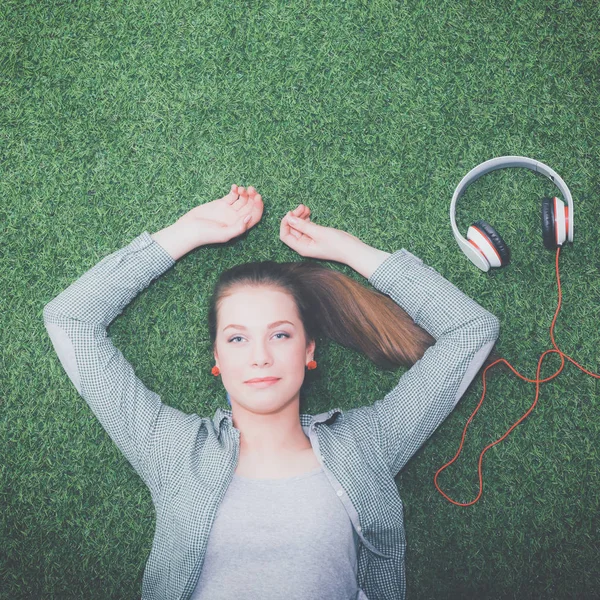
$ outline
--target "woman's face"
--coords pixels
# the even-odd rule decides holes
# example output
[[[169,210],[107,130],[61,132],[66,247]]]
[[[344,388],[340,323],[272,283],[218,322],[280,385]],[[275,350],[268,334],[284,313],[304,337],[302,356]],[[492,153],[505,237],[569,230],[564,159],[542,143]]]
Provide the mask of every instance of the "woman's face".
[[[315,342],[307,343],[302,323],[292,296],[274,288],[243,287],[223,299],[218,309],[215,358],[215,363],[220,368],[223,385],[229,393],[232,404],[237,403],[254,412],[271,413],[299,399],[299,392],[305,376],[306,365],[314,356]],[[247,383],[255,378],[277,378],[276,382],[269,385]]]

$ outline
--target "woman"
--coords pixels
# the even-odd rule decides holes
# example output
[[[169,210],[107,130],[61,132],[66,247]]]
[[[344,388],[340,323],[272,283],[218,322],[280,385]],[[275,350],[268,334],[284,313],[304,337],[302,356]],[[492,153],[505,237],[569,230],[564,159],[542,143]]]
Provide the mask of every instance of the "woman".
[[[165,404],[136,377],[132,367],[106,335],[106,328],[134,297],[194,247],[231,241],[261,221],[264,205],[256,189],[232,186],[229,195],[191,210],[172,225],[151,235],[147,231],[97,264],[44,307],[44,322],[61,361],[73,384],[150,489],[156,512],[156,532],[143,577],[143,599],[326,599],[397,600],[405,597],[405,542],[402,505],[394,477],[452,410],[490,353],[499,332],[499,320],[408,251],[383,252],[345,232],[310,222],[310,210],[302,204],[281,219],[280,239],[302,256],[345,263],[362,275],[379,291],[373,291],[335,270],[307,261],[278,264],[270,261],[240,265],[223,273],[216,285],[208,314],[215,367],[230,397],[231,410],[217,409],[212,419],[184,413]],[[300,393],[306,371],[315,367],[316,338],[321,334],[364,352],[381,367],[411,366],[383,399],[345,412],[336,407],[317,415],[300,414]]]

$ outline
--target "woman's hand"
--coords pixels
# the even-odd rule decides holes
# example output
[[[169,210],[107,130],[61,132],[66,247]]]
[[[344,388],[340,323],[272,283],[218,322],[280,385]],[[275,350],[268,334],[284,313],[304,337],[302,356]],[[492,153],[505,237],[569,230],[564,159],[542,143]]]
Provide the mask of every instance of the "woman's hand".
[[[328,227],[318,225],[310,221],[310,209],[301,203],[296,209],[287,213],[280,222],[280,240],[304,257],[348,263],[348,259],[356,249],[357,245],[364,246],[363,242],[358,238],[344,231]]]
[[[176,260],[197,247],[209,244],[226,242],[240,235],[255,225],[262,218],[263,208],[262,198],[253,187],[246,188],[233,184],[228,195],[222,198],[196,207],[182,216],[173,224],[151,235],[154,240],[159,244]]]
[[[261,196],[251,185],[247,190],[243,187],[233,184],[229,193],[222,198],[197,206],[178,219],[176,224],[184,228],[191,242],[197,242],[194,247],[216,243],[224,243],[240,235],[258,223],[262,216],[264,207]]]

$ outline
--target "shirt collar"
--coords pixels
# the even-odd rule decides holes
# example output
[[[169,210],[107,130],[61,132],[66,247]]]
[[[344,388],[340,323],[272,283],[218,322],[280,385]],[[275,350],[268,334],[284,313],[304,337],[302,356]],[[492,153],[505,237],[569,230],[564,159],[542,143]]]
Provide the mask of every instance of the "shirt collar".
[[[303,413],[300,414],[300,421],[302,426],[309,426],[314,423],[325,423],[331,420],[333,421],[337,416],[343,412],[340,408],[335,408],[328,411],[314,415]],[[225,419],[227,423],[227,427],[231,428],[233,427],[232,416],[232,410],[228,409],[218,408],[217,409],[213,417],[213,422],[214,428],[217,433],[217,437],[220,436],[221,430],[221,424]]]

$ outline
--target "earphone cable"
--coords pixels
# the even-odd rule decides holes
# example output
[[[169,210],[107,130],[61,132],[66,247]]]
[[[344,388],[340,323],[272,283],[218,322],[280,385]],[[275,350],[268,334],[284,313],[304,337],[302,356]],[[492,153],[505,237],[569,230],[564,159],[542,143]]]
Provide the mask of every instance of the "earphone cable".
[[[592,373],[580,365],[574,360],[559,349],[555,341],[553,331],[562,302],[562,293],[560,280],[559,265],[560,246],[557,247],[555,264],[558,286],[558,304],[550,330],[550,335],[554,349],[547,350],[541,356],[538,362],[536,380],[531,380],[520,374],[503,358],[498,359],[486,367],[482,375],[483,381],[483,392],[479,403],[465,425],[459,449],[453,459],[441,467],[435,474],[434,483],[440,494],[450,502],[458,506],[468,507],[476,503],[480,498],[483,491],[482,468],[482,462],[485,452],[506,438],[533,410],[537,404],[539,396],[540,384],[545,383],[555,378],[564,369],[564,359],[566,358],[587,374],[600,380],[600,375]],[[437,482],[438,475],[455,461],[461,453],[467,429],[483,402],[486,392],[486,372],[495,365],[503,362],[520,378],[527,382],[536,384],[536,395],[533,403],[524,415],[508,429],[503,436],[484,448],[480,455],[478,463],[479,487],[479,493],[473,501],[466,503],[458,502],[452,499],[441,490]],[[539,379],[542,363],[546,354],[557,353],[561,356],[561,366],[553,375],[543,380]]]

